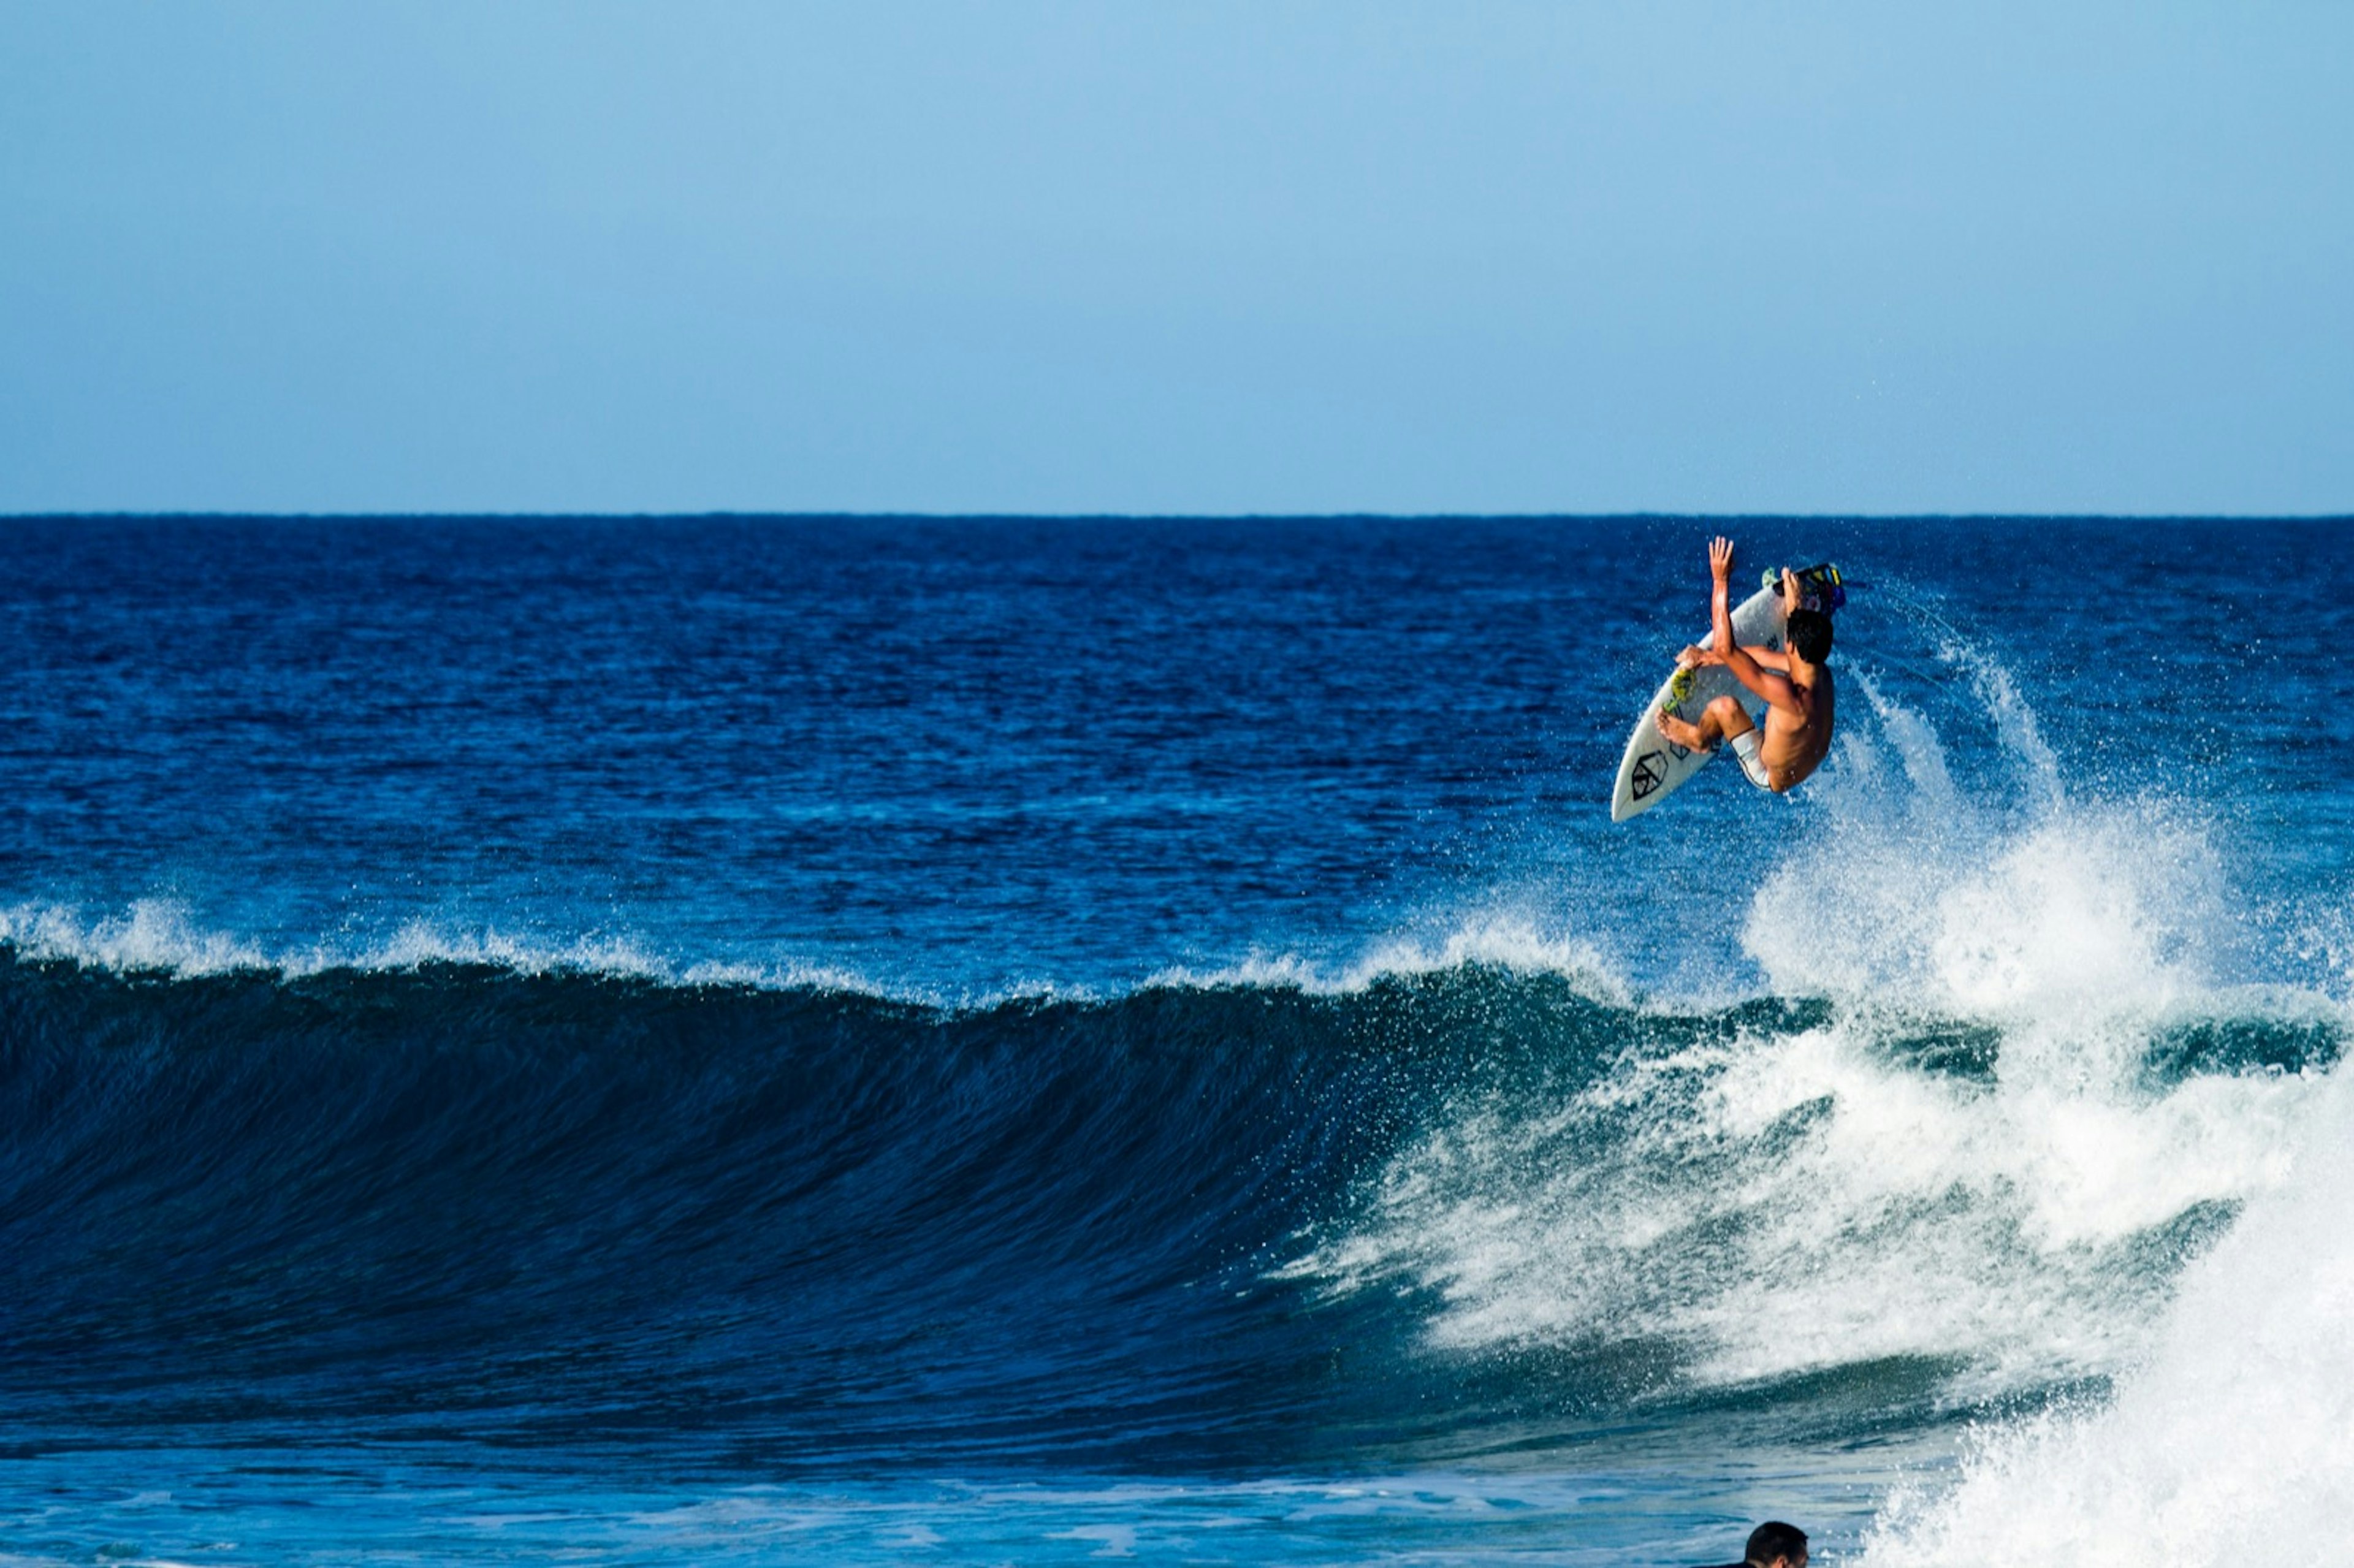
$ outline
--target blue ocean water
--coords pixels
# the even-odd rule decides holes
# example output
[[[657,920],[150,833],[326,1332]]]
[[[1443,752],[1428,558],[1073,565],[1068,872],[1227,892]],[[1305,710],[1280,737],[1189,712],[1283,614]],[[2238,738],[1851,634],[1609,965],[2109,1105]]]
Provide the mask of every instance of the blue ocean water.
[[[2354,552],[2338,523],[2004,519],[112,519],[7,521],[0,961],[0,1563],[1724,1562],[1760,1517],[1804,1524],[1825,1560],[1910,1563],[2146,1561],[2189,1540],[2243,1562],[2327,1561],[2354,1487],[2354,1226],[2346,1087],[2354,775]],[[1606,820],[1618,748],[1670,655],[1705,625],[1707,538],[1726,531],[1750,569],[1834,558],[1863,584],[1840,618],[1840,737],[1820,775],[1778,800],[1717,768],[1635,822]]]

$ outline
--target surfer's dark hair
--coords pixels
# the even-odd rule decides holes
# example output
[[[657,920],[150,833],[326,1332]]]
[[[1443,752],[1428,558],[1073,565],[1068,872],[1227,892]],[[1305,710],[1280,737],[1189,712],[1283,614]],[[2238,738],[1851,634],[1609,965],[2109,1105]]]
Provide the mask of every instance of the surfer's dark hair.
[[[1819,663],[1829,656],[1833,644],[1833,630],[1830,617],[1818,610],[1798,608],[1788,614],[1786,631],[1787,646],[1810,663]]]
[[[1807,1550],[1808,1537],[1804,1531],[1786,1522],[1770,1520],[1759,1525],[1748,1538],[1745,1552],[1747,1564],[1761,1568],[1780,1559],[1795,1560]],[[1798,614],[1816,615],[1816,612],[1801,610],[1791,616],[1794,623]],[[1828,627],[1828,617],[1816,616],[1822,620]]]

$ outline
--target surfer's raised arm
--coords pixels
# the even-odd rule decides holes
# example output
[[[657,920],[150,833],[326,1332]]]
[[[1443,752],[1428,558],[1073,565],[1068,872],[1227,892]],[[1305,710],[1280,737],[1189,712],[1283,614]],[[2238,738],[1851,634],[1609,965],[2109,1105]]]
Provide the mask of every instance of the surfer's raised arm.
[[[1804,719],[1810,715],[1811,706],[1808,694],[1802,692],[1787,677],[1787,659],[1774,660],[1779,669],[1769,669],[1756,652],[1739,644],[1734,637],[1730,609],[1730,579],[1734,560],[1734,546],[1731,539],[1719,535],[1709,547],[1712,582],[1712,606],[1714,652],[1709,662],[1724,665],[1742,684],[1770,705]]]
[[[1714,649],[1727,653],[1738,646],[1732,629],[1730,596],[1730,577],[1734,560],[1734,545],[1728,536],[1716,536],[1710,546],[1709,556],[1712,582],[1712,624]]]

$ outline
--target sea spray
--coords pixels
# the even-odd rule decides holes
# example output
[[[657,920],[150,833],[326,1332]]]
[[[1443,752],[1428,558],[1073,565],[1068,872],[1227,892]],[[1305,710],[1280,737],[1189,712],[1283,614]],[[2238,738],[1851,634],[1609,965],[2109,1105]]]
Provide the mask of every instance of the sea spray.
[[[2113,1398],[2088,1410],[2066,1407],[1980,1431],[1954,1485],[1918,1484],[1903,1494],[1871,1538],[1864,1563],[1951,1568],[1985,1562],[1990,1550],[2017,1564],[2109,1568],[2162,1561],[2195,1567],[2217,1563],[2317,1564],[2343,1561],[2349,1519],[2354,1515],[2354,1240],[2345,1217],[2354,1200],[2354,1095],[2340,1071],[2314,1098],[2293,1138],[2289,1178],[2253,1200],[2232,1232],[2189,1269],[2155,1339],[2131,1357]]]
[[[1602,1071],[1532,1058],[1457,1092],[1288,1273],[1342,1293],[1404,1287],[1427,1295],[1434,1352],[1638,1354],[1671,1395],[1898,1366],[1929,1407],[1962,1409],[2097,1383],[2130,1361],[2183,1264],[2224,1231],[2241,1204],[2288,1180],[2288,1146],[2318,1095],[2346,1025],[2342,1009],[2322,991],[2242,979],[2247,931],[2212,829],[2182,806],[2062,791],[2034,721],[2001,668],[1979,659],[1975,684],[2018,787],[1975,803],[1955,790],[1938,728],[1859,669],[1849,673],[1871,718],[1847,731],[1844,769],[1787,852],[1726,871],[1725,913],[1696,905],[1689,922],[1738,942],[1776,1000],[1734,1006],[1634,991]]]

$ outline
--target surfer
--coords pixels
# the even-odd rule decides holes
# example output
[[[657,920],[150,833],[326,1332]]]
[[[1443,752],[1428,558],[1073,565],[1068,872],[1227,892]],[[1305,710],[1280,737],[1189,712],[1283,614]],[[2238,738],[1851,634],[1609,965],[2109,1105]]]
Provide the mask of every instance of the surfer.
[[[1727,742],[1752,784],[1776,793],[1788,790],[1811,774],[1828,753],[1833,726],[1835,701],[1831,673],[1825,665],[1833,645],[1830,616],[1804,607],[1802,585],[1787,567],[1781,576],[1787,610],[1784,652],[1736,643],[1733,634],[1729,599],[1734,546],[1721,535],[1711,546],[1712,648],[1687,647],[1678,659],[1680,668],[1721,665],[1767,704],[1762,736],[1741,703],[1729,694],[1711,700],[1695,724],[1663,709],[1657,716],[1658,728],[1668,740],[1694,751],[1710,751]]]
[[[1807,1568],[1808,1558],[1808,1538],[1804,1531],[1792,1525],[1777,1520],[1769,1520],[1759,1525],[1748,1538],[1743,1563],[1726,1564],[1723,1568]]]

